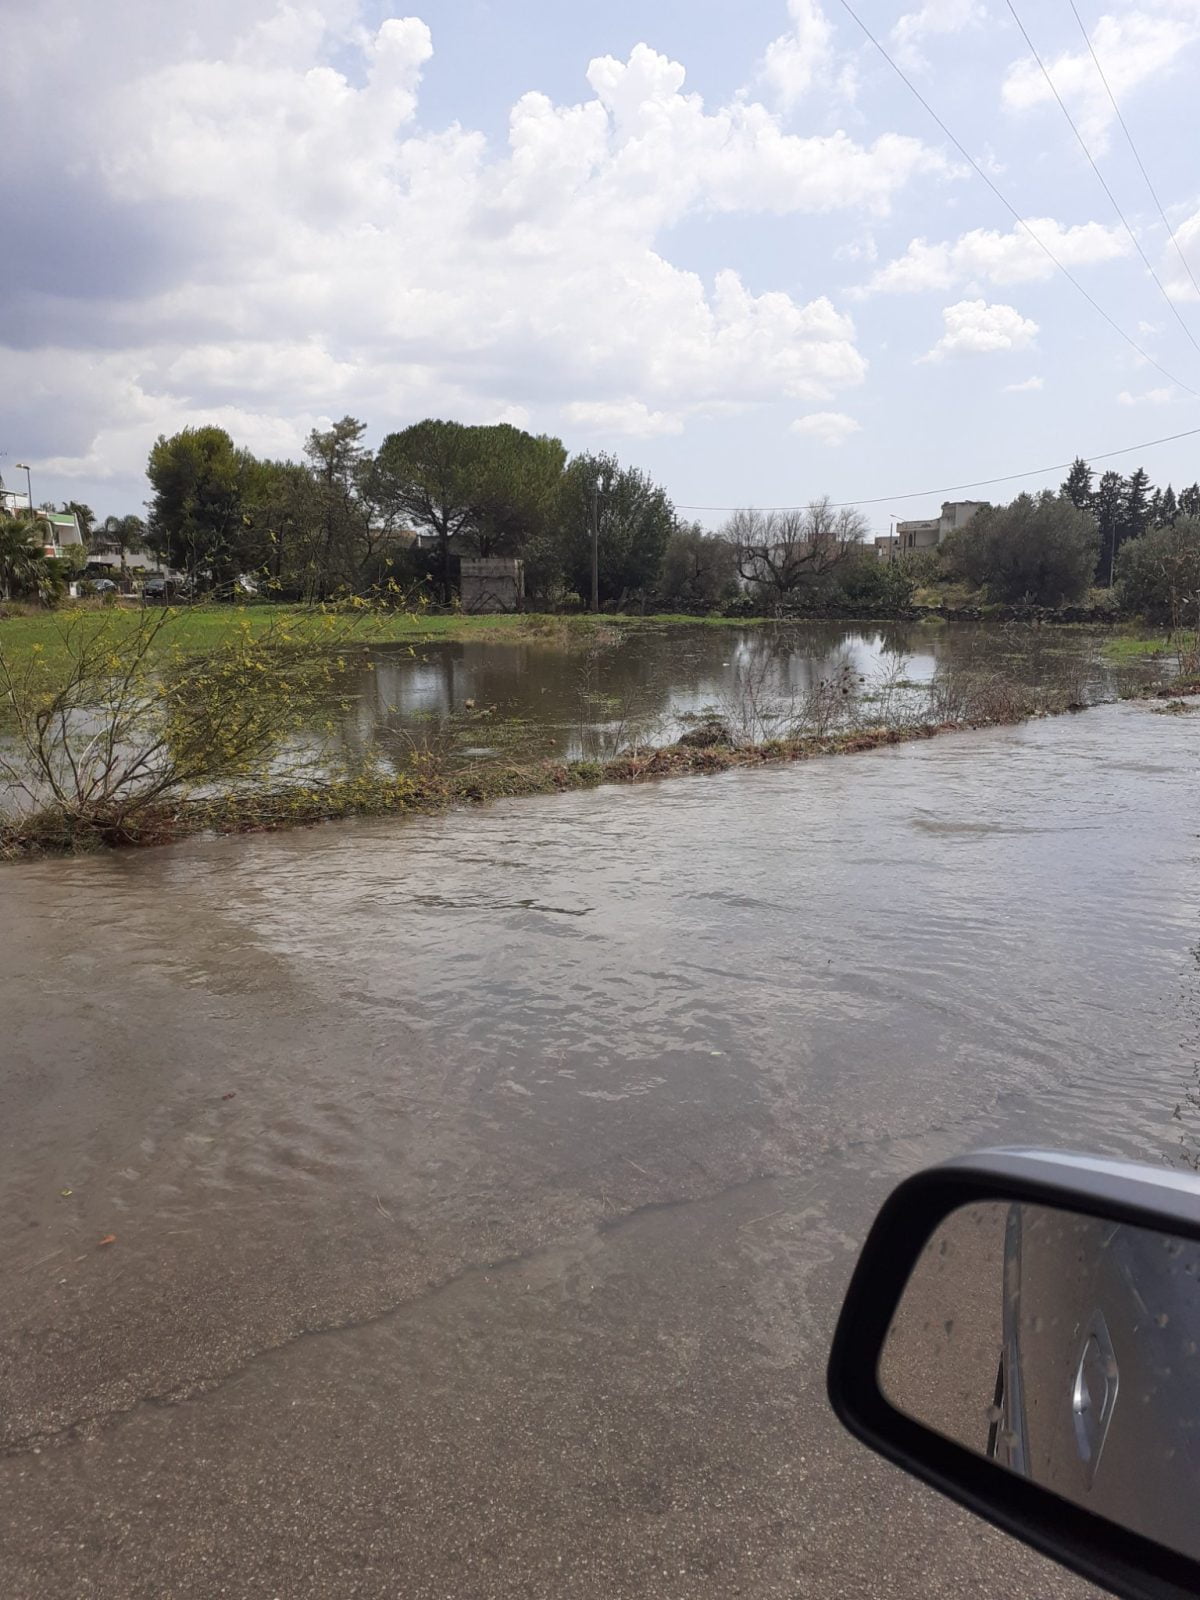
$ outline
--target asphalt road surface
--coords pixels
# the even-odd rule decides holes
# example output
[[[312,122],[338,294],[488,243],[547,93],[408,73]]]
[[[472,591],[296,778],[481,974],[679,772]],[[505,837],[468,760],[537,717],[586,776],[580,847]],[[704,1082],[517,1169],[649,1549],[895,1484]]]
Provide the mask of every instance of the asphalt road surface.
[[[0,1592],[7,1600],[342,1596],[467,1597],[1082,1596],[1091,1590],[873,1458],[839,1431],[822,1396],[827,1341],[859,1241],[891,1184],[924,1162],[982,1143],[1048,1141],[1162,1159],[1190,1137],[1195,1064],[1195,740],[1192,721],[1121,706],[1074,719],[775,771],[510,804],[403,824],[375,823],[7,870],[1,876],[0,1196]]]

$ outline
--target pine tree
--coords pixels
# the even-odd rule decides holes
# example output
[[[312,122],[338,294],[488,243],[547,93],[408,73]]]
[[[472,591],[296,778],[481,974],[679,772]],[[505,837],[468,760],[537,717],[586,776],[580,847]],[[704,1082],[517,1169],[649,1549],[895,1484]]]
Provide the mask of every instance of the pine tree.
[[[1190,518],[1200,516],[1200,482],[1180,490],[1178,498],[1178,515]]]
[[[1099,551],[1097,567],[1097,582],[1111,586],[1115,565],[1115,554],[1120,535],[1120,530],[1127,513],[1127,484],[1120,474],[1114,471],[1107,471],[1101,477],[1095,493],[1092,509],[1096,518],[1099,534]]]
[[[1156,487],[1150,499],[1148,510],[1148,526],[1157,527],[1162,525],[1162,513],[1163,493]]]
[[[1092,470],[1083,458],[1076,458],[1071,467],[1068,476],[1061,486],[1061,494],[1070,501],[1078,509],[1085,510],[1090,508],[1093,499]]]
[[[1118,547],[1125,539],[1139,537],[1149,525],[1150,481],[1145,469],[1137,468],[1127,481],[1125,511],[1119,531]]]
[[[1173,526],[1179,514],[1175,493],[1169,483],[1161,498],[1161,502],[1155,526]]]

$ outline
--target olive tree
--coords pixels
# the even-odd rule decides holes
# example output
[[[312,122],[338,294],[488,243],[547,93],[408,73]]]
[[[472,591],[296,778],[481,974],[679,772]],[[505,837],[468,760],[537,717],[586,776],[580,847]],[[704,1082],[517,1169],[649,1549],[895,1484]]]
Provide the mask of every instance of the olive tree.
[[[819,583],[861,553],[868,529],[866,518],[855,507],[835,507],[826,495],[805,507],[786,511],[738,510],[721,531],[732,548],[738,576],[777,609]]]
[[[1150,530],[1124,544],[1119,551],[1116,572],[1123,604],[1132,610],[1180,624],[1186,619],[1193,623],[1200,621],[1200,519],[1180,518],[1173,524]]]
[[[1023,493],[1006,506],[986,507],[977,512],[970,522],[953,533],[941,546],[943,566],[948,575],[985,589],[991,601],[1013,603],[1027,602],[1055,606],[1075,601],[1088,592],[1095,570],[1098,542],[1096,520],[1064,496],[1044,491],[1036,495]]]

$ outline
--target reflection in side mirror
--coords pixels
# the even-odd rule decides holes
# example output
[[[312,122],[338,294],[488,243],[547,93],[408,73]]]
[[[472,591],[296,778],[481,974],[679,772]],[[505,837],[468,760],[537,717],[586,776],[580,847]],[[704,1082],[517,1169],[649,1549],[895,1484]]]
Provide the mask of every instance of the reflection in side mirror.
[[[919,1423],[1086,1509],[1200,1560],[1200,1246],[1168,1234],[1033,1204],[987,1202],[961,1208],[945,1219],[923,1249],[894,1314],[880,1358],[879,1385],[887,1401]]]
[[[1200,1176],[1061,1152],[985,1151],[916,1173],[889,1197],[872,1226],[844,1300],[828,1362],[828,1393],[838,1418],[862,1443],[1000,1527],[1127,1600],[1182,1600],[1200,1589]]]

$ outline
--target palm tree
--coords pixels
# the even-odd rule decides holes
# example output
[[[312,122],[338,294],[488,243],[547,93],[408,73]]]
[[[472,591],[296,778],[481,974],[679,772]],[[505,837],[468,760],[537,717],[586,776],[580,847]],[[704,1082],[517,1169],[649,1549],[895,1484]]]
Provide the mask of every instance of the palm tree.
[[[31,594],[44,597],[50,588],[50,572],[44,554],[44,545],[54,537],[43,517],[24,512],[11,516],[0,515],[0,599],[11,599]]]
[[[146,528],[142,520],[135,513],[119,517],[109,515],[94,536],[96,546],[118,549],[122,581],[127,575],[127,555],[141,550],[145,547]]]

